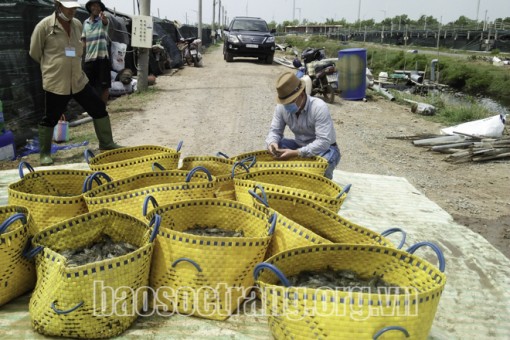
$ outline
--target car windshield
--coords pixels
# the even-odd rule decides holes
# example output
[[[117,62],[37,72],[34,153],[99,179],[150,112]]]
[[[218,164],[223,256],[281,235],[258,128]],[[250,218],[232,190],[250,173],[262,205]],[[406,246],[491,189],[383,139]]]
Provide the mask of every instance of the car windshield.
[[[256,31],[267,32],[268,30],[266,22],[260,21],[238,20],[234,22],[232,26],[232,30],[237,30]]]

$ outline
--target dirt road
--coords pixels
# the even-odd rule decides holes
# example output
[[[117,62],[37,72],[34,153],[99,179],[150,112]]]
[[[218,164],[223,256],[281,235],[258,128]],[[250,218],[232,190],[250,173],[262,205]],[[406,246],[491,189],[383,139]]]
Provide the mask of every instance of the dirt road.
[[[124,145],[154,144],[175,147],[180,140],[184,140],[183,155],[213,155],[220,151],[230,155],[264,148],[264,140],[271,121],[275,103],[274,84],[278,74],[289,69],[276,64],[270,65],[260,64],[253,59],[237,60],[230,64],[223,60],[221,48],[214,47],[204,54],[204,68],[185,67],[172,75],[168,74],[158,77],[155,94],[148,103],[143,96],[126,96],[109,103],[115,139]],[[422,148],[414,147],[409,141],[386,139],[390,136],[414,135],[431,133],[438,134],[441,125],[427,121],[411,112],[409,108],[397,105],[382,97],[370,96],[368,102],[336,100],[334,104],[328,104],[337,129],[337,140],[342,152],[342,159],[337,168],[346,171],[404,177],[419,190],[453,216],[456,221],[481,234],[508,257],[510,256],[510,161],[503,161],[478,164],[471,163],[456,165],[445,162],[443,155],[432,153]],[[71,158],[57,158],[57,162]],[[84,129],[93,129],[90,124]]]

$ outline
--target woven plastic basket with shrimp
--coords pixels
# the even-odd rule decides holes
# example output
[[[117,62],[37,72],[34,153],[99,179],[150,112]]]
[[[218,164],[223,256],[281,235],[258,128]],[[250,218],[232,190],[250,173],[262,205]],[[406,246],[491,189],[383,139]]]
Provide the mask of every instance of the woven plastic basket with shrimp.
[[[157,207],[157,203],[148,198],[156,208],[150,211],[147,216],[150,220],[158,214],[161,218],[161,227],[156,243],[151,272],[151,287],[156,290],[156,298],[160,304],[158,308],[176,313],[216,320],[223,320],[229,317],[250,293],[254,282],[252,272],[255,265],[263,260],[273,232],[276,218],[269,219],[267,215],[241,203],[223,199],[204,199],[183,201]],[[189,234],[186,230],[196,228],[213,228],[241,233],[238,237],[214,236],[206,236],[202,234]]]
[[[30,301],[29,310],[33,328],[38,332],[45,335],[78,338],[108,338],[118,335],[128,328],[139,315],[144,303],[143,299],[147,291],[153,246],[153,241],[160,223],[156,218],[149,225],[131,216],[107,209],[88,213],[52,226],[35,235],[32,243],[34,247],[31,252],[36,258],[37,283]],[[69,259],[62,255],[63,251],[90,247],[106,237],[114,242],[127,242],[135,249],[123,255],[110,258],[105,258],[84,264],[77,265],[69,263]]]
[[[256,267],[254,273],[272,333],[276,339],[310,339],[323,338],[346,339],[374,339],[386,331],[398,331],[398,333],[388,333],[384,338],[399,339],[405,337],[416,339],[426,339],[430,331],[441,295],[445,285],[444,258],[440,248],[426,241],[415,245],[404,251],[381,246],[369,245],[336,244],[304,247],[293,249],[276,255]],[[352,277],[371,278],[367,286],[314,288],[296,285],[294,280],[289,279],[307,273],[319,273],[325,271],[337,276],[339,272],[351,273]],[[422,258],[412,254],[423,245],[431,246],[439,258],[439,269]],[[374,285],[381,279],[390,286]]]
[[[31,224],[33,224],[31,216],[27,208],[18,206],[0,206],[0,306],[25,293],[34,287],[36,278],[34,263],[26,257],[24,251],[29,245]]]
[[[92,171],[76,170],[43,170],[35,171],[27,162],[21,162],[18,167],[20,176],[20,180],[9,185],[8,190],[8,203],[11,205],[23,206],[29,209],[33,222],[30,232],[33,234],[63,220],[88,212],[87,206],[83,197],[83,185],[87,177],[93,173]],[[25,175],[23,171],[25,166],[30,172]]]
[[[89,150],[85,150],[85,158],[91,170],[95,172],[103,172],[115,180],[116,180],[151,171],[152,164],[156,162],[160,164],[167,170],[174,170],[178,168],[178,164],[180,157],[180,151],[182,144],[181,142],[176,149],[160,146],[150,145],[146,145],[131,147],[126,147],[108,151],[95,155]]]

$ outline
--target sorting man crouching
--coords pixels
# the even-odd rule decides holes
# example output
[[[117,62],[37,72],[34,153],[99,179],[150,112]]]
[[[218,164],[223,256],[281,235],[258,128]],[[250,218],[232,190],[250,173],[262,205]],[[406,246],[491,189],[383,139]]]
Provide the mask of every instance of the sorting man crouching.
[[[286,72],[279,77],[276,82],[277,102],[270,129],[266,139],[266,144],[269,152],[275,157],[283,160],[295,157],[304,157],[320,156],[326,158],[329,164],[323,176],[332,179],[334,169],[340,161],[341,154],[336,142],[336,133],[327,104],[321,99],[307,95],[305,91],[305,83],[292,72]],[[294,139],[283,138],[286,125],[294,134]]]

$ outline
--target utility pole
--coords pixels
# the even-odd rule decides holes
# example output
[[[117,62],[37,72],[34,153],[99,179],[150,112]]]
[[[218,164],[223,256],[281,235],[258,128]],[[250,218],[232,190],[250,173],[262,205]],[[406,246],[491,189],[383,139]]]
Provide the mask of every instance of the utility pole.
[[[212,32],[211,32],[213,37],[213,41],[215,42],[216,36],[215,19],[215,10],[216,0],[213,0],[213,7],[212,24]]]
[[[218,25],[221,30],[222,26],[222,24],[221,17],[222,19],[221,13],[222,9],[221,0],[219,0],[218,5]]]
[[[442,21],[442,15],[441,17],[438,30],[437,41],[437,48],[438,58],[439,56],[439,48],[440,36]]]
[[[147,90],[148,86],[148,80],[147,82],[148,77],[149,49],[145,48],[139,48],[138,67],[138,75],[137,92],[143,92]],[[140,14],[143,16],[150,16],[150,0],[141,0],[140,3]],[[152,39],[152,37],[149,38]]]
[[[361,22],[360,18],[361,4],[361,0],[359,0],[358,7],[358,19],[359,27],[359,31],[361,31]]]
[[[295,0],[293,0],[293,10],[292,19],[294,22],[295,18],[295,8],[296,10],[295,4]]]
[[[198,0],[198,39],[202,40],[202,0]]]
[[[478,23],[479,17],[480,1],[481,0],[478,0],[477,5],[476,19],[477,25]]]

